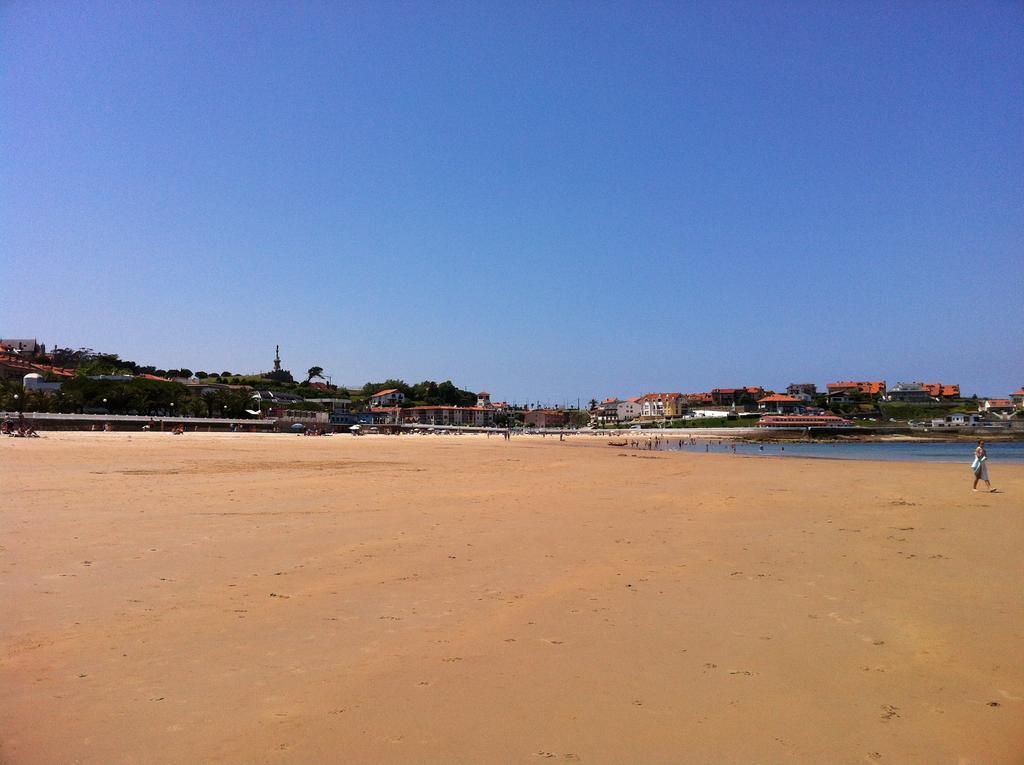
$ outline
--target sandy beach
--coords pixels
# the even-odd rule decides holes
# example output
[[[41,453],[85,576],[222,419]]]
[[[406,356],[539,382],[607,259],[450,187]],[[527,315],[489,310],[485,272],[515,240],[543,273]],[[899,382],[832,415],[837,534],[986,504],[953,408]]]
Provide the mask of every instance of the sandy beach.
[[[968,451],[963,464],[881,463],[642,452],[606,447],[601,440],[461,437],[333,437],[65,433],[36,440],[0,439],[0,642],[0,761],[5,765],[48,763],[943,763],[977,765],[1024,763],[1024,466],[991,465],[995,494],[971,494]]]

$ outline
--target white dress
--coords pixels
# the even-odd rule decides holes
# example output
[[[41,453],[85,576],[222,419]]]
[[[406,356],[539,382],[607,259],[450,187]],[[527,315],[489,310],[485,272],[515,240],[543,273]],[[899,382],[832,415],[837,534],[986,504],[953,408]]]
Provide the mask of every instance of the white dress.
[[[975,474],[977,479],[988,482],[989,478],[987,470],[987,458],[981,459],[979,455],[977,459],[980,459],[980,464],[978,469]]]

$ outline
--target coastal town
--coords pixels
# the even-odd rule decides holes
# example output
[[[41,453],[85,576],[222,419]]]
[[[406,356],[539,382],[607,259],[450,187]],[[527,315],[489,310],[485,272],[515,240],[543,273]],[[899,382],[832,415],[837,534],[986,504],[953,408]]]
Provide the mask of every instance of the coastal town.
[[[34,429],[89,429],[102,420],[105,427],[123,428],[203,424],[210,429],[281,430],[320,433],[428,428],[544,430],[755,427],[766,430],[870,429],[891,428],[942,431],[983,428],[1014,431],[1024,429],[1024,385],[1002,397],[963,393],[957,383],[924,381],[888,383],[881,379],[790,383],[780,392],[763,386],[716,387],[702,392],[649,392],[625,398],[612,397],[558,406],[492,400],[490,392],[461,390],[450,381],[411,384],[393,379],[356,388],[334,384],[322,367],[311,367],[300,380],[283,367],[278,346],[270,371],[250,374],[141,366],[109,353],[96,353],[90,349],[48,348],[34,338],[0,338],[0,407],[8,416],[31,417]]]

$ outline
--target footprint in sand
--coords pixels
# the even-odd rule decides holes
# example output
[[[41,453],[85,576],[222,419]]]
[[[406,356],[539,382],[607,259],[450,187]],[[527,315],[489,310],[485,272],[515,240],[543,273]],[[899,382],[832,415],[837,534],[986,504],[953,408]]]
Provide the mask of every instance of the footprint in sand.
[[[857,619],[852,617],[845,618],[836,612],[830,612],[828,615],[829,617],[838,623],[843,624],[859,624],[862,620]]]

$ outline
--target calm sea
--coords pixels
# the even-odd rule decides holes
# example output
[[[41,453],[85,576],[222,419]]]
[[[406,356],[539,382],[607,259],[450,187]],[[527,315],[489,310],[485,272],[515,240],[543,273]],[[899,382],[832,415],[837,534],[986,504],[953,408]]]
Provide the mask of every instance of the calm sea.
[[[974,459],[974,443],[913,442],[866,442],[862,443],[841,443],[835,444],[811,443],[763,444],[763,450],[756,444],[736,443],[736,454],[756,456],[782,456],[866,460],[958,462],[969,464]],[[1024,442],[985,444],[991,465],[999,463],[1024,463]],[[703,440],[692,446],[686,439],[680,447],[678,439],[666,439],[660,447],[665,450],[678,451],[705,452],[707,445],[709,452],[732,453],[732,444],[724,440],[720,443]]]

